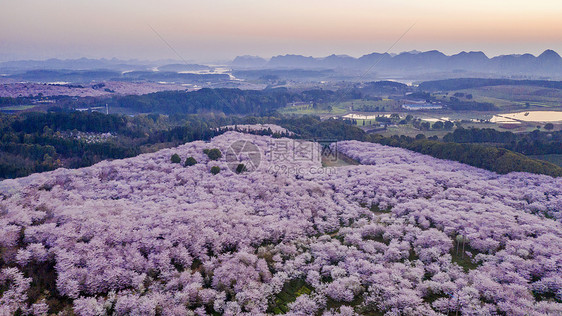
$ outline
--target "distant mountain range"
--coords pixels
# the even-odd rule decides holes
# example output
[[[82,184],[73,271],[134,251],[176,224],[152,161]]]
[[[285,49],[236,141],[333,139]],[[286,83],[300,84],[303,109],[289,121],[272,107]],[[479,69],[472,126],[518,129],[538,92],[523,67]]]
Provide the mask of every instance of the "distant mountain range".
[[[422,52],[414,50],[398,54],[372,53],[357,58],[344,55],[332,55],[325,57],[314,57],[299,55],[281,55],[266,59],[256,56],[238,56],[230,64],[236,76],[243,79],[254,79],[274,77],[293,80],[295,78],[305,80],[355,80],[360,77],[366,80],[401,78],[420,80],[441,79],[461,77],[507,77],[517,79],[562,79],[562,59],[559,54],[552,50],[547,50],[538,56],[530,54],[513,55],[503,55],[490,58],[480,51],[463,52],[449,56],[437,50]],[[156,70],[173,73],[182,72],[211,72],[215,66],[181,63],[171,60],[149,61],[110,59],[81,59],[69,59],[27,60],[0,62],[0,75],[24,79],[38,70],[47,71],[81,72],[86,71],[126,73],[131,72],[152,72]],[[367,76],[363,76],[367,70],[371,70]]]
[[[558,77],[562,76],[562,59],[559,54],[552,50],[547,50],[538,56],[530,54],[514,55],[504,55],[490,58],[480,51],[464,52],[449,56],[437,50],[423,52],[415,51],[401,53],[397,55],[374,53],[356,58],[344,55],[332,55],[320,58],[310,57],[299,55],[282,55],[273,57],[268,60],[254,56],[243,56],[237,57],[232,61],[231,66],[236,69],[330,69],[344,71],[364,69],[365,70],[372,66],[374,72],[390,74],[399,74],[410,73],[414,74],[447,72],[452,73],[464,73],[468,72],[477,73],[491,73],[505,75],[541,75]]]

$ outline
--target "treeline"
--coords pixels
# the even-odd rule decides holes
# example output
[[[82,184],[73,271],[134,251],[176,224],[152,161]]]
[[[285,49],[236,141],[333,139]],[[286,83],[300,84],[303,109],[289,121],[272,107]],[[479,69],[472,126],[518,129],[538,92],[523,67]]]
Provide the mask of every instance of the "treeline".
[[[4,97],[0,97],[0,107],[10,106],[17,105],[23,105],[40,104],[45,101],[52,102],[53,108],[57,108],[59,111],[63,108],[79,107],[83,107],[92,106],[99,103],[100,98],[90,97],[74,97],[62,95],[54,96],[43,96],[41,92],[35,96]]]
[[[319,117],[313,116],[303,116],[299,117],[284,117],[274,120],[275,124],[279,125],[295,133],[295,137],[312,140],[327,141],[348,140],[352,139],[359,140],[364,140],[367,134],[362,130],[352,125],[350,120],[342,120],[330,119],[322,121]]]
[[[499,146],[526,155],[537,155],[562,154],[562,131],[552,132],[544,132],[536,130],[530,133],[523,133],[501,132],[494,129],[479,129],[473,128],[469,129],[459,128],[454,131],[444,136],[443,139],[445,142],[466,143],[487,143]]]
[[[362,104],[358,105],[353,105],[352,107],[353,111],[366,112],[376,112],[385,111],[385,106],[379,106],[367,104]],[[381,97],[380,100],[375,100],[377,101],[381,101],[382,99]]]
[[[40,133],[46,128],[56,131],[72,130],[76,129],[83,132],[116,132],[121,130],[126,127],[126,121],[125,117],[116,115],[106,115],[101,113],[95,112],[90,113],[86,112],[72,112],[68,113],[62,112],[50,112],[46,113],[34,112],[30,112],[21,114],[20,119],[15,121],[11,124],[11,129],[16,132],[33,133]]]
[[[215,127],[230,123],[230,119],[219,116],[200,117],[183,115],[178,116],[142,115],[131,117],[119,115],[104,115],[100,113],[74,112],[63,112],[61,113],[28,113],[17,115],[0,114],[0,179],[26,176],[32,173],[52,170],[59,167],[76,168],[88,166],[106,159],[120,159],[135,156],[139,154],[196,140],[208,140],[222,132]],[[107,137],[100,137],[100,133],[112,133]]]
[[[451,97],[450,100],[445,102],[448,107],[453,110],[460,111],[492,111],[498,109],[493,103],[485,102],[481,102],[461,100],[455,97]]]
[[[26,97],[19,97],[15,98],[9,97],[0,97],[0,107],[6,106],[17,105],[23,105],[28,104],[32,102],[32,98]]]
[[[459,78],[457,79],[450,79],[430,81],[422,82],[419,86],[420,89],[428,91],[445,91],[456,90],[469,89],[487,86],[510,85],[518,85],[535,86],[549,88],[562,89],[562,81],[538,80],[523,80],[501,79],[470,78]]]
[[[413,151],[432,156],[436,158],[451,160],[503,174],[511,172],[526,172],[538,174],[543,174],[558,177],[562,176],[562,168],[553,164],[548,162],[527,157],[504,148],[479,144],[463,143],[463,144],[424,139],[419,139],[403,136],[384,137],[375,134],[371,141],[386,145],[408,149]]]
[[[354,126],[350,120],[341,120],[335,119],[321,120],[320,117],[309,115],[300,116],[290,115],[283,115],[278,114],[270,116],[258,116],[236,117],[229,117],[229,123],[223,125],[264,124],[273,124],[278,125],[288,130],[293,133],[287,134],[280,134],[266,130],[250,132],[253,134],[262,135],[269,135],[275,137],[289,137],[301,139],[321,141],[334,141],[354,139],[355,140],[364,140],[367,134],[362,130]]]
[[[192,92],[174,91],[159,92],[143,95],[116,96],[106,102],[111,106],[127,108],[142,113],[183,114],[191,114],[211,112],[219,112],[227,114],[254,114],[263,115],[274,111],[292,102],[305,102],[323,103],[339,99],[345,99],[358,96],[351,91],[344,95],[328,90],[314,90],[295,93],[282,88],[260,90],[220,89],[204,89]]]
[[[22,177],[32,173],[53,170],[59,167],[76,168],[85,167],[106,159],[118,159],[136,156],[142,152],[138,146],[130,146],[113,142],[88,143],[74,139],[65,139],[53,137],[45,137],[38,135],[36,136],[31,136],[31,141],[36,141],[37,143],[30,144],[20,143],[0,143],[0,179]]]

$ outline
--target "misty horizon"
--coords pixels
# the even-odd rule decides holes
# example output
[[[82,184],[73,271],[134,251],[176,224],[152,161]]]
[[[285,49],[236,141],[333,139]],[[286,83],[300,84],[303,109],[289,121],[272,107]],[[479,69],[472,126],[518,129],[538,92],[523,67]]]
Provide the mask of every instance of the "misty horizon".
[[[374,52],[385,52],[410,26],[414,25],[396,44],[390,53],[415,50],[425,51],[435,49],[450,55],[463,51],[482,51],[489,56],[530,53],[536,56],[547,49],[562,52],[562,3],[552,0],[528,1],[473,1],[469,3],[440,3],[434,0],[421,3],[414,1],[373,1],[358,0],[346,3],[331,1],[301,3],[294,1],[258,3],[247,0],[233,2],[221,0],[210,3],[168,0],[160,3],[124,1],[117,3],[105,0],[94,2],[62,0],[55,5],[37,0],[0,3],[0,60],[42,60],[51,58],[72,59],[83,57],[153,60],[178,58],[166,42],[187,61],[212,62],[228,60],[241,55],[255,55],[265,57],[289,54],[312,56],[327,56],[333,54],[344,54],[356,57]]]
[[[490,59],[503,56],[518,56],[530,54],[536,58],[545,52],[552,51],[560,55],[560,52],[549,48],[534,53],[530,52],[505,53],[494,55],[489,54],[482,50],[475,49],[466,51],[466,50],[450,53],[438,49],[422,50],[415,49],[397,52],[389,52],[375,51],[359,55],[355,55],[343,53],[331,53],[323,55],[309,55],[301,53],[282,53],[271,55],[240,54],[227,58],[212,60],[196,59],[182,58],[176,57],[147,59],[139,58],[121,58],[114,56],[104,56],[100,57],[84,56],[71,57],[67,58],[54,56],[42,58],[12,59],[0,60],[1,63],[10,62],[19,62],[30,61],[43,62],[51,60],[71,61],[74,60],[99,60],[125,62],[150,63],[182,63],[219,64],[229,63],[239,57],[247,57],[264,59],[268,61],[273,58],[287,56],[300,56],[310,58],[320,59],[333,56],[342,57],[349,57],[357,59],[372,54],[388,54],[392,56],[396,56],[407,53],[414,54],[425,53],[434,51],[442,53],[448,57],[465,53],[483,53],[486,57]]]

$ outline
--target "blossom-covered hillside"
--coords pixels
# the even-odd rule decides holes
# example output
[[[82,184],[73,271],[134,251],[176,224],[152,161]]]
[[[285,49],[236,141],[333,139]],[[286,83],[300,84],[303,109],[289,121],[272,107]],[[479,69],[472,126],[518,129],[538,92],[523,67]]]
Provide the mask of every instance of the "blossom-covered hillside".
[[[312,152],[294,150],[314,144],[228,132],[208,142],[195,142],[127,159],[100,163],[84,169],[56,171],[0,182],[0,315],[57,313],[83,315],[211,315],[266,314],[319,315],[493,315],[562,315],[562,180],[523,173],[503,175],[382,145],[349,141],[331,147],[362,164],[326,170]],[[257,171],[231,172],[231,144],[243,139],[260,148],[261,158]],[[217,161],[210,160],[203,149],[219,148],[224,155]],[[248,166],[253,157],[243,154],[235,156]],[[273,159],[274,154],[284,147],[285,159]],[[182,161],[174,164],[169,157],[177,153]],[[191,156],[197,163],[183,164]],[[217,165],[221,172],[209,172]]]

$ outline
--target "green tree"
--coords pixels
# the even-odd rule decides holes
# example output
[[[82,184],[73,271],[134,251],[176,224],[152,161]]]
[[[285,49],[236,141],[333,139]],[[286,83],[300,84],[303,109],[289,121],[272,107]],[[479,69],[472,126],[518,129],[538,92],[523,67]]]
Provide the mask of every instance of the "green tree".
[[[220,167],[216,166],[212,166],[214,167],[211,167],[210,172],[214,175],[218,174],[218,172],[219,174],[221,170]]]
[[[236,168],[236,173],[240,174],[241,173],[247,171],[247,169],[245,165],[243,164],[238,164],[238,166]]]
[[[210,160],[217,160],[221,158],[222,156],[222,154],[220,150],[216,148],[212,148],[214,149],[204,149],[204,151],[203,152],[208,156]]]
[[[196,164],[197,164],[197,163],[196,159],[191,156],[187,158],[186,159],[186,160],[184,164],[185,167],[192,166]]]
[[[544,125],[544,129],[548,130],[552,130],[554,127],[555,126],[551,123],[548,123]]]
[[[443,122],[439,121],[437,121],[433,123],[432,128],[435,129],[443,129],[444,125]]]
[[[413,117],[411,114],[409,114],[405,117],[405,121],[408,123],[412,121]]]
[[[177,154],[173,154],[171,157],[171,162],[174,163],[179,163],[177,164],[181,163],[181,159],[179,155],[176,153]]]
[[[426,121],[422,122],[421,121],[420,128],[422,130],[429,130],[430,128],[430,123]]]

